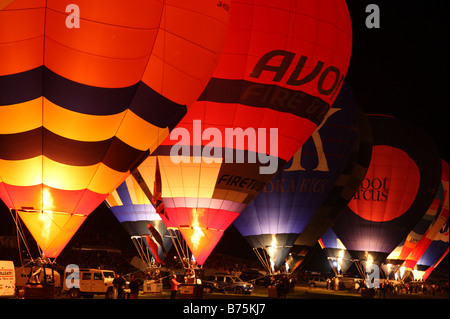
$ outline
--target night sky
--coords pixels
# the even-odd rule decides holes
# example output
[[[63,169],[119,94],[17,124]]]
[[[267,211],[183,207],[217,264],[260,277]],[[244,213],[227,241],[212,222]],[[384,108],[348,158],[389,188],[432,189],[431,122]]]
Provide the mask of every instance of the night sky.
[[[448,62],[449,52],[449,12],[445,0],[425,0],[347,0],[353,27],[353,49],[347,79],[359,105],[368,114],[383,114],[392,115],[410,122],[429,134],[436,144],[444,160],[449,161],[449,66]],[[81,227],[95,227],[100,232],[109,231],[111,225],[117,225],[117,221],[103,203]],[[365,22],[367,16],[366,7],[370,3],[377,4],[380,9],[380,29],[367,29]],[[244,238],[237,238],[240,234],[233,229],[225,233],[217,248],[226,251],[234,251],[230,247],[234,246],[236,242],[245,244]],[[14,235],[10,214],[5,205],[0,203],[0,235]],[[99,227],[98,221],[101,216],[105,226]],[[124,230],[117,235],[127,237]],[[252,254],[250,246],[247,251]]]

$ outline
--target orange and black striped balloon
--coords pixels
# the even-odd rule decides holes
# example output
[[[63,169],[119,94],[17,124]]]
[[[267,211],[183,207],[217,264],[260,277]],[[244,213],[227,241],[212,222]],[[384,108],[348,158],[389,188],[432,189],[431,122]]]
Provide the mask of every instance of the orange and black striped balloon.
[[[129,174],[131,168],[157,147],[188,110],[186,106],[195,101],[202,92],[215,68],[225,41],[228,26],[229,12],[211,0],[186,1],[174,0],[159,1],[141,0],[15,0],[0,9],[0,197],[10,209],[16,209],[47,257],[56,257],[84,220]],[[78,28],[73,22],[79,21]]]

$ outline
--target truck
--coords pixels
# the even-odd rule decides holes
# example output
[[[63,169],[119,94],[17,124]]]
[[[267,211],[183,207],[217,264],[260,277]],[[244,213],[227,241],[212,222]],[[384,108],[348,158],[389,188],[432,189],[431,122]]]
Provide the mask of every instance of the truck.
[[[10,298],[15,297],[15,270],[13,261],[5,260],[0,260],[0,298]]]
[[[95,295],[105,295],[105,299],[113,299],[115,296],[115,290],[113,284],[113,282],[115,275],[114,271],[102,269],[90,269],[82,268],[76,270],[76,276],[71,270],[70,272],[67,267],[64,274],[63,287],[63,291],[71,298],[78,298],[82,297],[87,298],[91,298]],[[125,293],[129,293],[129,289],[125,289]]]

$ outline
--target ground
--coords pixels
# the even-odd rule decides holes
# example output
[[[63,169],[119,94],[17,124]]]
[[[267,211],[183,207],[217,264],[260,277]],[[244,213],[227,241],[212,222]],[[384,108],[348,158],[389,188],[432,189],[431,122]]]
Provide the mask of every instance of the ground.
[[[294,290],[294,292],[287,293],[287,299],[364,299],[360,293],[351,290],[341,291],[328,290],[324,288],[310,288],[306,285],[297,285]],[[204,299],[237,299],[241,300],[248,299],[273,299],[268,297],[268,288],[261,286],[255,286],[255,291],[251,294],[246,295],[229,293],[228,294],[218,293],[209,293],[204,295]],[[386,296],[386,299],[449,299],[449,292],[445,293],[437,293],[434,295],[420,293],[391,295]],[[164,289],[162,295],[151,295],[143,294],[141,290],[139,295],[139,299],[170,299],[170,292],[168,289]],[[94,299],[104,299],[104,296],[95,296]],[[382,299],[381,296],[375,296],[375,299]]]

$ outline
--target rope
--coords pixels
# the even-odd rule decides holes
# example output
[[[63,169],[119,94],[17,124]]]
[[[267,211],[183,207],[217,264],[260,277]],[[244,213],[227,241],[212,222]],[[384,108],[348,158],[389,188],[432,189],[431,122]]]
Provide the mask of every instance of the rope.
[[[260,254],[258,248],[253,248],[254,251],[261,263],[268,273],[269,274],[271,275],[273,273],[270,264],[270,256],[268,256],[263,247],[262,250],[262,254]]]
[[[19,234],[22,240],[27,251],[32,261],[33,259],[26,240],[24,236],[23,231],[21,227],[17,210],[13,209],[10,209],[10,213],[16,226],[17,239],[18,245],[19,255],[22,267],[23,267],[23,261],[20,246]]]
[[[177,235],[174,229],[170,228],[168,228],[170,236],[177,252],[177,254],[180,259],[182,264],[185,269],[191,269],[190,262],[189,264],[188,248],[186,243],[186,247],[183,247],[181,240]]]

